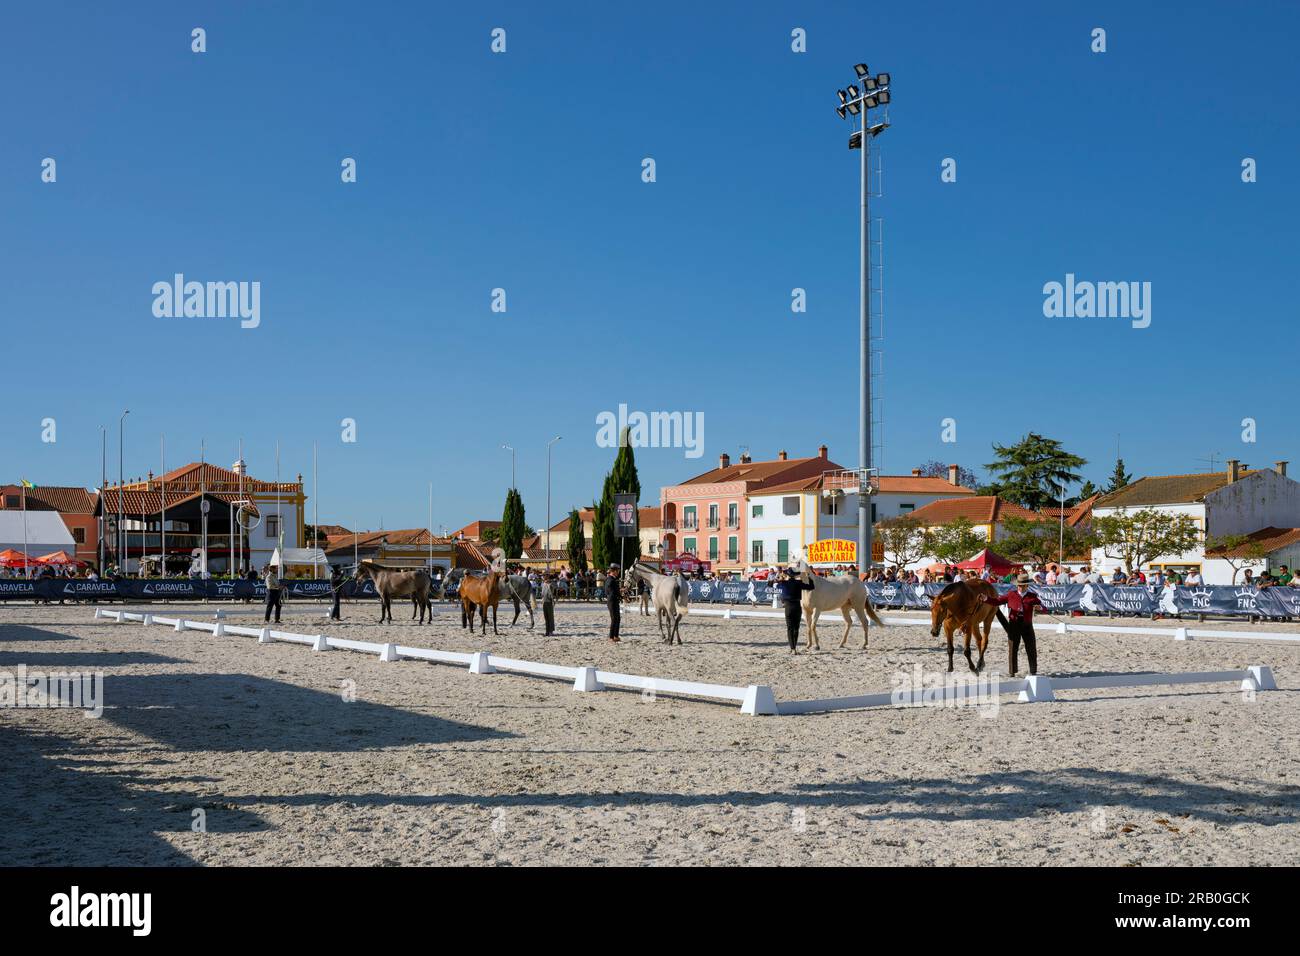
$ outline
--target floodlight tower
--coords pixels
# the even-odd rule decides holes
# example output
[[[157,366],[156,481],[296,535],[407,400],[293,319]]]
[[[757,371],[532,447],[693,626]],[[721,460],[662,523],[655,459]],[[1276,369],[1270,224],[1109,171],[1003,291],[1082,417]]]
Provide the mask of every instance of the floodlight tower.
[[[842,120],[851,117],[854,128],[849,138],[849,149],[860,149],[860,436],[858,494],[858,568],[861,573],[870,569],[872,557],[872,530],[869,498],[872,465],[872,416],[870,310],[870,267],[868,198],[869,192],[869,142],[889,127],[887,107],[890,101],[890,74],[882,73],[872,77],[866,63],[854,64],[856,78],[862,89],[855,83],[837,92],[839,104],[835,109]],[[885,106],[884,120],[872,122],[870,110]]]

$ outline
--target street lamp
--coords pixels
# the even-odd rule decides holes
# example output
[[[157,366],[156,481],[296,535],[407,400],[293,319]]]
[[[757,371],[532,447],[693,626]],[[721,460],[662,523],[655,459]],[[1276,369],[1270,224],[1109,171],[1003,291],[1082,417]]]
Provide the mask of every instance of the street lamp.
[[[511,446],[507,444],[502,444],[500,448],[511,451],[512,457],[512,480],[511,489],[516,488],[516,469],[515,471],[516,454],[515,449]]]
[[[562,438],[558,435],[547,443],[547,519],[546,550],[546,566],[548,573],[550,569],[550,545],[549,534],[551,526],[551,447]],[[571,535],[573,529],[569,529]]]
[[[860,572],[870,569],[872,536],[868,496],[862,491],[872,468],[870,337],[869,301],[870,293],[869,219],[868,210],[869,141],[889,127],[887,110],[883,121],[872,123],[868,111],[889,104],[890,74],[882,73],[872,77],[866,63],[858,63],[853,67],[856,78],[862,85],[862,90],[852,84],[837,93],[839,101],[836,111],[841,119],[861,116],[849,138],[849,149],[861,149],[860,164],[860,425],[858,520],[858,566]]]

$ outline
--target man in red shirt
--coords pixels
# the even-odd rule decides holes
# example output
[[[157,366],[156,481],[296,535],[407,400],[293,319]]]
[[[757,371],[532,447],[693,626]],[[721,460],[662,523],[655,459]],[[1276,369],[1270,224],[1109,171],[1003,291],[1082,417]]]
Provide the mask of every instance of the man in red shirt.
[[[1018,656],[1020,643],[1023,638],[1031,675],[1036,675],[1036,637],[1032,622],[1034,606],[1042,607],[1042,603],[1036,594],[1029,592],[1030,577],[1022,572],[1015,580],[1015,590],[994,599],[985,594],[979,597],[983,603],[1008,606],[1008,659],[1010,676],[1015,676],[1018,669]]]

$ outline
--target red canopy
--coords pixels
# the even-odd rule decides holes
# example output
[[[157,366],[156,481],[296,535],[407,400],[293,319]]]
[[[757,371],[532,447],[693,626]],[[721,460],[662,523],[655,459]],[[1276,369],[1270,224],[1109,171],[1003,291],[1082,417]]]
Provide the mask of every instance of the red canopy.
[[[692,572],[696,570],[707,571],[711,570],[711,563],[707,561],[702,561],[690,554],[684,554],[677,558],[663,562],[662,569],[669,572],[678,570]]]
[[[34,560],[39,563],[46,565],[82,565],[85,564],[61,549],[55,552],[41,556]]]
[[[15,549],[10,548],[0,552],[0,566],[14,568],[24,567],[26,565],[35,565],[39,563],[37,558],[29,556]]]
[[[983,571],[987,569],[996,574],[1003,575],[1020,569],[1022,565],[1014,563],[1002,556],[986,548],[970,559],[956,565],[958,569]]]

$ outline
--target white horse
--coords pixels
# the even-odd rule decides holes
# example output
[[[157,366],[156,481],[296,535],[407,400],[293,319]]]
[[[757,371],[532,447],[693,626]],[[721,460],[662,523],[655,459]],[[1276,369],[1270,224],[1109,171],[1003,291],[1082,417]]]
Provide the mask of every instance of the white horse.
[[[791,565],[796,567],[800,579],[812,588],[802,592],[801,603],[808,629],[808,650],[820,649],[816,629],[817,621],[823,611],[840,610],[844,618],[845,626],[840,648],[845,646],[852,624],[851,611],[856,612],[864,633],[863,650],[868,646],[868,617],[878,625],[884,627],[883,622],[876,613],[868,597],[865,585],[855,574],[826,578],[816,576],[804,558],[800,557]]]
[[[650,589],[661,636],[666,644],[672,644],[675,636],[677,644],[681,645],[680,622],[689,613],[689,581],[682,575],[665,575],[654,571],[645,565],[637,563],[629,571],[629,576],[635,580],[644,581]],[[669,623],[665,638],[664,623],[665,617]]]

